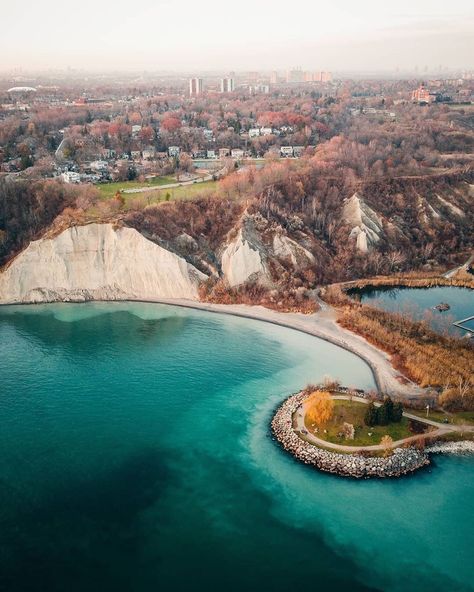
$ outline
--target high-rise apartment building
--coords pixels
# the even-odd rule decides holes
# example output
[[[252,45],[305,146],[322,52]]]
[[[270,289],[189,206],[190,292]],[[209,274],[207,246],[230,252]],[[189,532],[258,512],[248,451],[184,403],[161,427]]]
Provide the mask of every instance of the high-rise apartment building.
[[[220,81],[220,92],[223,93],[229,93],[234,91],[235,89],[235,83],[234,78],[222,78]]]
[[[201,94],[203,91],[203,79],[201,78],[191,78],[189,81],[189,92],[191,96],[195,96]]]

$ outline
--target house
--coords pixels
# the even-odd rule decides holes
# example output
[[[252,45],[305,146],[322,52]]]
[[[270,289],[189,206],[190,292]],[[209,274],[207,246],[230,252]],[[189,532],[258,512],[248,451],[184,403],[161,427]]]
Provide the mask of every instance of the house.
[[[107,161],[103,160],[95,160],[97,161],[93,161],[89,164],[89,168],[93,171],[99,172],[103,172],[107,171],[108,167],[108,165]]]
[[[237,159],[242,159],[244,156],[244,151],[240,149],[232,149],[231,154],[232,158]]]
[[[219,158],[223,158],[231,156],[230,155],[230,149],[228,148],[223,148],[219,149]]]
[[[210,159],[216,159],[217,157],[216,151],[214,150],[207,150],[207,158]]]
[[[208,141],[212,141],[214,136],[213,131],[209,129],[203,129],[203,134],[206,140]]]
[[[81,177],[79,173],[71,171],[68,171],[61,174],[61,177],[65,183],[72,183],[76,184],[80,183],[81,179]]]
[[[295,158],[300,158],[303,154],[306,148],[305,146],[293,146],[293,153]]]
[[[168,155],[171,157],[179,157],[180,153],[180,147],[176,146],[170,146],[168,149]]]
[[[260,131],[261,135],[264,136],[272,135],[273,133],[273,129],[270,127],[262,127]]]
[[[142,152],[143,159],[147,160],[151,160],[155,158],[156,154],[156,151],[154,147],[146,147],[148,148],[144,148]]]
[[[132,150],[131,152],[131,156],[132,160],[139,160],[141,157],[141,151],[139,150]]]
[[[293,148],[292,146],[284,146],[280,147],[280,153],[281,157],[287,158],[288,157],[293,157],[294,153]]]
[[[195,159],[205,159],[207,154],[205,150],[196,150],[192,152],[192,157]]]
[[[258,128],[250,128],[248,132],[249,138],[258,137],[260,136],[260,129]]]
[[[105,149],[102,150],[102,154],[103,158],[110,159],[115,158],[116,154],[116,151],[114,150],[105,148]]]
[[[140,132],[142,128],[142,126],[140,125],[132,125],[132,134],[133,136],[137,136]]]

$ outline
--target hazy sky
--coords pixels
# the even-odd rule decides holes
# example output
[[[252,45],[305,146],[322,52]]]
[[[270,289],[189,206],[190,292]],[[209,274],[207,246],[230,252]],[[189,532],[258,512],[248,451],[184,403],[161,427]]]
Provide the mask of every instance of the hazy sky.
[[[474,68],[474,0],[337,0],[243,0],[227,2],[221,0],[83,0],[76,2],[57,0],[2,0],[0,7],[0,68],[22,67],[27,68],[63,67],[166,70],[223,69],[285,69],[296,65],[307,69],[354,70],[383,69],[444,66]]]

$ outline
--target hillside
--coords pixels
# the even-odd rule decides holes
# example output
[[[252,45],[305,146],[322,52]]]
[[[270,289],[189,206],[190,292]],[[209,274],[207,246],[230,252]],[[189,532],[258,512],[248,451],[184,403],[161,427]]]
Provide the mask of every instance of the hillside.
[[[56,256],[49,263],[70,269],[69,277],[74,277],[77,271],[74,267],[78,247],[64,248],[64,234],[69,226],[108,223],[136,230],[145,240],[142,245],[148,257],[155,257],[156,252],[148,246],[153,244],[194,269],[199,281],[201,298],[219,301],[240,301],[261,302],[274,307],[305,308],[310,291],[318,285],[410,270],[450,267],[474,247],[474,175],[472,171],[447,173],[434,176],[389,178],[348,183],[342,176],[324,175],[310,161],[297,166],[290,164],[269,164],[259,173],[252,168],[235,173],[223,181],[225,191],[195,200],[155,204],[137,209],[127,209],[113,198],[105,206],[90,189],[69,188],[55,182],[3,183],[0,194],[0,253],[4,262],[10,261],[2,278],[3,292],[21,300],[28,300],[30,291],[44,294],[41,299],[61,299],[77,293],[80,286],[66,281],[61,273],[37,271],[25,284],[13,279],[26,276],[20,268],[27,261],[41,260],[42,253],[53,251]],[[86,298],[94,298],[95,288],[111,292],[117,277],[125,277],[132,262],[116,233],[112,242],[105,247],[103,240],[92,239],[87,248],[97,253],[93,263],[101,278]],[[128,279],[122,293],[151,298],[154,289],[135,290]],[[103,270],[105,250],[119,268],[114,279]],[[44,236],[52,240],[47,248],[34,243],[12,260],[30,241]],[[54,278],[63,278],[55,293]],[[197,291],[189,290],[190,297],[197,297]],[[18,282],[13,291],[7,283]],[[159,283],[160,265],[155,280]]]

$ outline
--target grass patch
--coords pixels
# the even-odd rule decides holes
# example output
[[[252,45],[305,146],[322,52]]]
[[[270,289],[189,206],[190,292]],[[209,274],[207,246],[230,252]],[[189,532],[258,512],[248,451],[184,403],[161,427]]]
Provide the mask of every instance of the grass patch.
[[[379,444],[384,435],[388,435],[392,438],[394,442],[413,435],[408,428],[409,422],[407,418],[403,417],[400,423],[392,423],[386,426],[377,426],[369,427],[365,425],[364,420],[365,413],[367,409],[367,404],[355,401],[341,400],[336,399],[334,409],[333,417],[324,428],[318,428],[305,417],[305,425],[309,432],[320,438],[332,443],[353,446],[366,446]],[[349,440],[337,435],[341,432],[344,421],[355,426],[355,436],[353,440]]]
[[[124,181],[95,184],[100,193],[102,198],[106,199],[114,196],[119,191],[127,189],[136,189],[146,187],[151,187],[169,184],[176,183],[176,178],[172,176],[164,176],[160,177],[155,177],[141,181],[134,180],[132,181]],[[133,195],[142,195],[141,193]]]
[[[426,415],[426,411],[409,409],[406,409],[407,412],[422,418],[444,423],[447,419],[449,424],[458,425],[474,425],[474,411],[464,411],[449,413],[442,410],[430,410],[428,417]]]
[[[182,199],[192,199],[207,192],[215,190],[218,181],[207,181],[197,183],[159,190],[155,191],[139,192],[131,194],[121,194],[125,201],[126,206],[137,200],[143,201],[144,205],[151,205],[149,204]],[[165,199],[169,193],[169,200]]]

